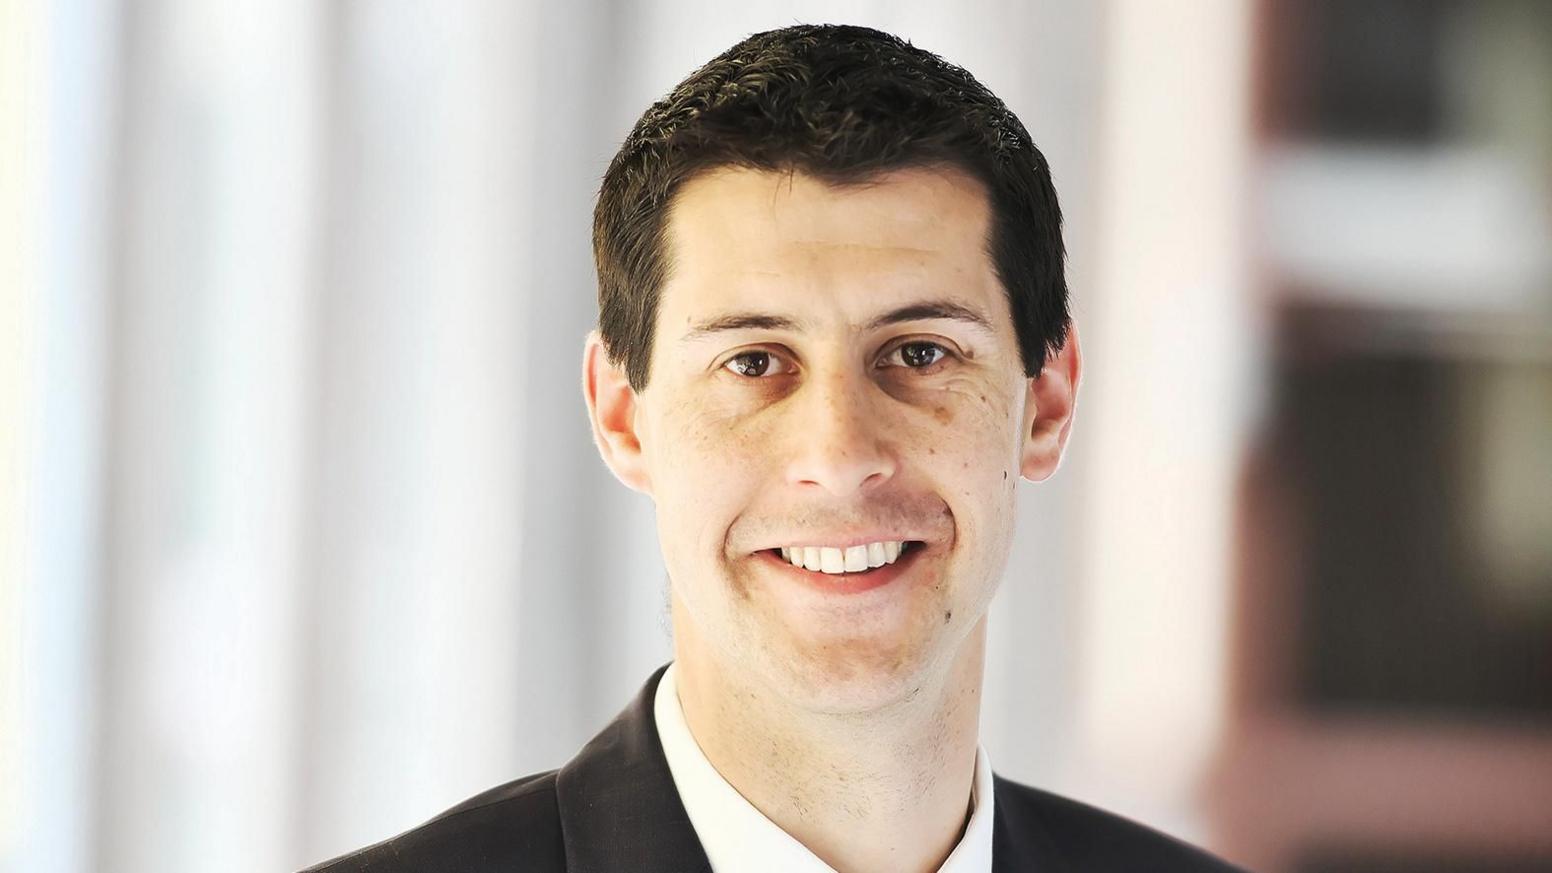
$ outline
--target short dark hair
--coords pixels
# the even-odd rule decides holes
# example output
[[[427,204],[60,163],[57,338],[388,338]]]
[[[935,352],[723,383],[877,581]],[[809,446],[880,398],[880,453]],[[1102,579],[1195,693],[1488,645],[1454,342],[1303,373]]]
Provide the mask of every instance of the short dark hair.
[[[599,331],[611,362],[623,368],[633,389],[646,389],[662,285],[668,273],[665,233],[672,197],[688,179],[719,166],[806,173],[838,187],[865,183],[882,173],[904,168],[953,167],[966,171],[986,188],[991,213],[988,252],[1008,298],[1026,377],[1034,377],[1065,343],[1069,322],[1060,209],[1047,162],[1015,114],[965,70],[898,37],[863,26],[802,24],[750,35],[701,67],[643,113],[605,172],[594,214],[593,243],[599,286]]]

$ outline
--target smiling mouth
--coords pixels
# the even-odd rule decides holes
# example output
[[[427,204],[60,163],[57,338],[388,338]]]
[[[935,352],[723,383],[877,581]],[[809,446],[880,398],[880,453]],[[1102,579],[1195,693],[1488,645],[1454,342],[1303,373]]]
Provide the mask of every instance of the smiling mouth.
[[[878,565],[855,570],[835,572],[827,572],[819,566],[809,567],[801,557],[801,550],[792,554],[799,557],[795,563],[788,556],[783,554],[783,549],[779,547],[762,550],[764,554],[797,570],[805,570],[815,574],[839,578],[850,577],[862,577],[900,565],[926,545],[923,541],[907,540],[902,543],[899,553],[895,559]]]

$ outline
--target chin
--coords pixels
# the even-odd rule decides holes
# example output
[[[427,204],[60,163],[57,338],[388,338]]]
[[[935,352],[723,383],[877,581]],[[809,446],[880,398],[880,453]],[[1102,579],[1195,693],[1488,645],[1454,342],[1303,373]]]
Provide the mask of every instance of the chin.
[[[914,697],[932,675],[939,660],[932,644],[882,646],[864,641],[850,641],[846,643],[833,643],[814,649],[796,649],[789,657],[773,665],[772,681],[779,686],[778,690],[794,704],[809,711],[839,714],[872,712],[904,702]]]

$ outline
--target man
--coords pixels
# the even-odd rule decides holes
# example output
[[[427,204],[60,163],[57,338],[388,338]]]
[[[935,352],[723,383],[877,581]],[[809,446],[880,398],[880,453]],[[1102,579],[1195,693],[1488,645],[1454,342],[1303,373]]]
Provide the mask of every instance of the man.
[[[1047,165],[1018,120],[967,72],[889,35],[856,26],[795,26],[751,36],[694,73],[641,118],[605,174],[594,222],[601,322],[585,341],[583,388],[597,446],[616,478],[654,500],[670,591],[675,661],[653,675],[633,705],[564,767],[499,786],[400,836],[312,869],[319,871],[1055,871],[1224,871],[1229,865],[1139,824],[996,776],[977,738],[987,611],[1009,554],[1016,483],[1045,480],[1056,470],[1070,432],[1082,367],[1077,334],[1068,313],[1059,209]]]

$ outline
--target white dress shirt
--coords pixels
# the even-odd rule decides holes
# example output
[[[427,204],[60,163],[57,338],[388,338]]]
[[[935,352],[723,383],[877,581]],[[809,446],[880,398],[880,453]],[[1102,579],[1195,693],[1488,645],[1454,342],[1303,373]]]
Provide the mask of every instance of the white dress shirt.
[[[671,664],[661,679],[654,698],[654,717],[667,762],[680,798],[715,873],[836,873],[833,869],[759,811],[723,778],[708,760],[689,731],[677,690],[675,666]],[[987,873],[991,872],[994,795],[991,770],[985,750],[978,746],[971,796],[972,814],[961,840],[939,869],[939,873]]]

